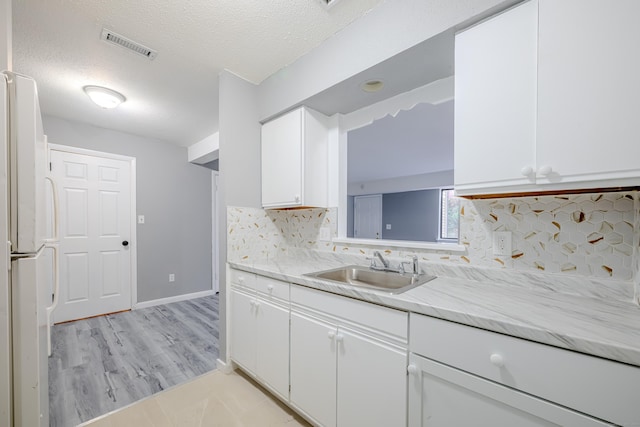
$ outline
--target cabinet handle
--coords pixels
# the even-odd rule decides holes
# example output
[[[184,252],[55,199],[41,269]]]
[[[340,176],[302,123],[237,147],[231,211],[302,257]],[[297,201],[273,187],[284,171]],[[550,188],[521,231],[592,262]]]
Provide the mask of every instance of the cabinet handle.
[[[332,340],[334,339],[336,335],[335,331],[329,331],[328,334],[328,338]]]
[[[552,167],[550,166],[542,166],[538,171],[538,173],[542,176],[547,176],[551,174],[552,172]]]
[[[526,166],[521,169],[521,174],[524,176],[528,176],[532,174],[533,172],[533,168],[530,166]]]
[[[267,286],[268,291],[271,292],[273,291],[274,287],[274,286],[270,284],[270,285]]]
[[[497,353],[493,353],[490,357],[490,361],[494,366],[499,367],[499,368],[504,367],[505,363],[504,358],[503,356]]]
[[[407,370],[409,374],[414,375],[418,373],[419,371],[416,365],[410,364],[412,365],[408,365]]]
[[[336,341],[339,343],[343,342],[344,338],[345,337],[341,334],[337,334],[336,337]]]

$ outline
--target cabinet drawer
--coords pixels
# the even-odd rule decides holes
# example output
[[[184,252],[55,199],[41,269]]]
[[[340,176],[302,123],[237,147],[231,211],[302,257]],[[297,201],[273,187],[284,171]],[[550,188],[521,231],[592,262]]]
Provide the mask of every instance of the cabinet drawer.
[[[514,388],[599,418],[622,425],[640,425],[640,412],[637,408],[637,398],[640,394],[640,368],[558,348],[425,316],[412,313],[410,317],[409,347],[411,352]]]
[[[257,278],[256,274],[234,269],[230,269],[230,282],[233,284],[247,287],[251,289],[256,289],[257,285]]]
[[[262,276],[257,276],[257,280],[256,282],[255,289],[264,295],[262,297],[268,300],[272,298],[277,298],[282,300],[289,301],[289,290],[290,286],[289,283],[285,282]]]
[[[380,306],[325,292],[294,285],[291,289],[291,301],[318,311],[322,313],[365,326],[398,338],[405,343],[408,335],[407,329],[408,314],[402,311]]]

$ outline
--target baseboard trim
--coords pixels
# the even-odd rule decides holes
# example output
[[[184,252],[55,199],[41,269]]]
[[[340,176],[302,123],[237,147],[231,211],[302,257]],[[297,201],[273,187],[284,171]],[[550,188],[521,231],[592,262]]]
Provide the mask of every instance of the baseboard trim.
[[[214,295],[216,293],[212,290],[206,290],[208,291],[203,291],[169,297],[148,301],[136,303],[133,307],[133,309],[140,309],[145,308],[176,302],[208,296]]]
[[[235,368],[232,362],[228,363],[220,359],[216,359],[217,369],[226,374],[228,374],[232,372]]]

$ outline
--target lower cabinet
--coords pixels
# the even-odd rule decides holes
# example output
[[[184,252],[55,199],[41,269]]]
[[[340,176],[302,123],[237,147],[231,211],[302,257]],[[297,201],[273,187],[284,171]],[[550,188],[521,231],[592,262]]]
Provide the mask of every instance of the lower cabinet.
[[[640,413],[637,402],[640,395],[640,368],[596,357],[427,316],[411,313],[410,318],[409,405],[409,426],[447,426],[470,425],[505,426],[563,426],[572,427],[616,425],[640,425]]]
[[[407,315],[403,312],[328,294],[294,287],[292,291],[291,336],[291,404],[316,423],[323,426],[406,426],[407,360],[406,337],[394,336],[395,331],[385,331],[383,323],[377,325],[383,329],[371,328],[371,318],[387,314],[393,318],[392,323],[403,324],[406,335]],[[293,294],[298,292],[307,294],[303,305],[299,305]]]
[[[613,426],[606,423],[513,389],[411,353],[409,368],[409,427],[491,426],[507,426],[530,427],[555,426],[580,427]]]
[[[278,298],[267,295],[263,295],[250,289],[232,288],[231,293],[231,356],[232,360],[263,383],[269,389],[283,399],[288,401],[289,391],[289,311],[288,302]],[[287,287],[287,297],[289,284],[277,282],[266,285]],[[260,285],[260,279],[256,282]]]

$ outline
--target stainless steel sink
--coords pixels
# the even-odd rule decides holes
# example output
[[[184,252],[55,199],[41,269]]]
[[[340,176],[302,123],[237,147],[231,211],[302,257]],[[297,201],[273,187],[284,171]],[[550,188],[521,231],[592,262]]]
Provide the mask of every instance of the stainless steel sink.
[[[394,294],[398,294],[421,285],[435,278],[436,277],[424,274],[416,275],[374,270],[370,268],[356,265],[352,265],[344,267],[306,274],[304,276],[314,277],[339,283],[385,291]]]

